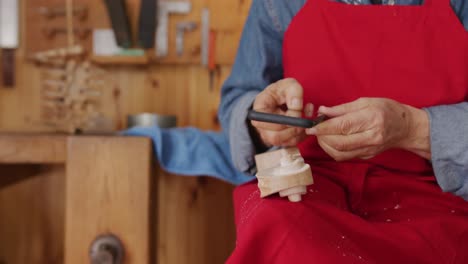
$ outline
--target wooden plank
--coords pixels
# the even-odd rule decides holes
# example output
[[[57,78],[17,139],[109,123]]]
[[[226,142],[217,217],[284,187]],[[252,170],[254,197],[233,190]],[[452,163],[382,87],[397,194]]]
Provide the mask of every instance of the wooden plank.
[[[64,163],[66,159],[66,136],[62,135],[49,135],[27,134],[0,134],[0,163],[47,163],[49,164]]]
[[[211,264],[224,263],[234,248],[235,236],[234,220],[231,196],[233,187],[217,180],[205,178],[179,176],[162,172],[158,176],[158,223],[156,232],[157,244],[153,250],[157,252],[157,263],[164,264],[183,264],[187,263],[200,264]]]
[[[91,244],[97,236],[111,233],[119,237],[125,248],[125,263],[132,264],[144,264],[150,262],[150,222],[151,164],[151,142],[144,138],[114,137],[70,137],[68,141],[67,181],[66,188],[66,214],[65,263],[72,264],[89,263],[88,251]]]
[[[44,166],[34,165],[0,165],[0,263],[11,264],[23,263],[36,264],[63,264],[65,205],[64,207],[65,189],[65,169],[63,165]]]

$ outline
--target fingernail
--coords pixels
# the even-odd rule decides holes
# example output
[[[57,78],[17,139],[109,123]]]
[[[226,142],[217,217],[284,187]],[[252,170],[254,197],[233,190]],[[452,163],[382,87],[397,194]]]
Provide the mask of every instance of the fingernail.
[[[315,128],[310,128],[306,129],[306,134],[309,135],[315,135],[317,133],[317,129]]]
[[[302,99],[295,97],[297,98],[293,98],[291,102],[291,107],[292,107],[296,109],[301,109],[302,107]]]

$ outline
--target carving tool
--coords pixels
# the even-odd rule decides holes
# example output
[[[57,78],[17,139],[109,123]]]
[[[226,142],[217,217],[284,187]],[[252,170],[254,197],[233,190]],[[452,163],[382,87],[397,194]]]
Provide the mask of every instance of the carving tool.
[[[176,38],[176,48],[177,54],[178,56],[182,56],[184,51],[184,34],[187,32],[193,31],[197,28],[197,24],[194,22],[179,22],[176,27],[177,27]]]
[[[201,64],[204,68],[208,66],[209,54],[209,47],[210,27],[210,10],[207,8],[203,8],[201,18],[201,38],[202,42],[201,51]]]
[[[126,8],[125,1],[123,0],[105,0],[105,1],[111,21],[112,27],[115,33],[116,41],[119,46],[123,48],[130,48],[132,45],[132,40],[129,21]]]
[[[208,53],[208,61],[209,79],[209,83],[210,91],[213,91],[215,75],[218,69],[217,70],[216,57],[216,50],[217,32],[214,30],[210,30],[209,33],[209,41],[208,48],[209,46]]]
[[[141,3],[139,18],[138,35],[138,44],[142,47],[146,49],[150,49],[154,46],[155,36],[156,30],[157,20],[156,16],[158,7],[157,0],[142,0]]]
[[[285,125],[305,128],[309,128],[313,127],[317,125],[326,119],[323,115],[311,120],[309,119],[301,118],[275,114],[260,112],[251,109],[248,113],[248,119],[250,120],[280,124]]]
[[[191,3],[183,1],[173,1],[169,2],[159,2],[158,7],[158,21],[156,37],[156,56],[159,58],[164,57],[168,55],[168,26],[169,14],[186,14],[190,12],[191,8]]]

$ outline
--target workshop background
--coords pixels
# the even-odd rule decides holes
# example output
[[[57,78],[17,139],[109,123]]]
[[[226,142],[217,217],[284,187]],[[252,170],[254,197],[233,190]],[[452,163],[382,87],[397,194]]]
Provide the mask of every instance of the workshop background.
[[[234,248],[235,235],[231,197],[233,186],[207,177],[185,177],[166,173],[155,164],[149,139],[120,137],[114,133],[128,127],[128,116],[144,113],[175,116],[179,127],[191,126],[204,130],[220,130],[216,115],[222,82],[229,75],[251,0],[121,0],[0,0],[0,264],[68,263],[189,263],[196,264],[223,263]],[[93,244],[97,240],[104,244]]]

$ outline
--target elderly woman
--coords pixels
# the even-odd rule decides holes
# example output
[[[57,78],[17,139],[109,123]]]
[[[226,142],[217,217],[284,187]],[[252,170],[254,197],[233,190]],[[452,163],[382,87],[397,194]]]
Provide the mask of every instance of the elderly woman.
[[[468,198],[468,66],[468,2],[464,0],[385,0],[381,3],[364,0],[253,0],[232,74],[223,87],[219,117],[230,140],[234,162],[238,170],[255,174],[254,155],[266,151],[273,146],[298,146],[304,158],[311,166],[315,181],[301,203],[291,203],[278,197],[260,199],[256,181],[239,187],[234,192],[237,232],[237,244],[229,263],[468,263],[468,203],[464,200]],[[311,129],[248,121],[246,115],[251,109],[287,115],[311,117],[320,114],[329,117],[326,121]]]

